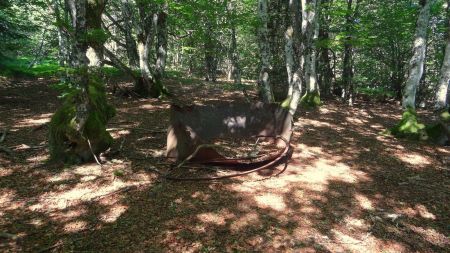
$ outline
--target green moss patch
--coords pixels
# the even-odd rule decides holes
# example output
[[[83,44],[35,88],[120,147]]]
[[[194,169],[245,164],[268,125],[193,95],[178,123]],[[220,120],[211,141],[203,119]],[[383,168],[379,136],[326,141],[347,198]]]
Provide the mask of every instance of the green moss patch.
[[[301,106],[302,106],[306,108],[314,108],[321,105],[320,95],[318,91],[314,91],[316,92],[308,92],[301,98],[300,102]]]
[[[91,80],[88,91],[90,102],[89,115],[83,129],[79,132],[76,128],[76,112],[77,98],[80,93],[79,89],[66,96],[62,106],[53,116],[50,123],[49,145],[51,158],[56,160],[60,160],[70,163],[78,163],[87,161],[93,159],[92,153],[98,154],[109,148],[113,140],[109,133],[106,130],[106,124],[115,114],[115,109],[107,103],[104,86],[99,81]],[[89,147],[88,139],[92,146]]]
[[[403,114],[400,122],[395,126],[388,131],[396,137],[401,138],[406,138],[415,140],[419,140],[424,138],[424,134],[426,134],[425,128],[424,124],[418,122],[417,115],[416,111],[412,108],[408,108]]]
[[[431,141],[436,143],[440,143],[447,133],[446,125],[450,122],[450,115],[447,111],[440,114],[440,122],[428,125],[419,122],[416,111],[412,108],[408,108],[402,115],[402,120],[394,127],[388,130],[386,133],[391,134],[396,137],[401,138],[407,138],[413,140],[424,140]]]

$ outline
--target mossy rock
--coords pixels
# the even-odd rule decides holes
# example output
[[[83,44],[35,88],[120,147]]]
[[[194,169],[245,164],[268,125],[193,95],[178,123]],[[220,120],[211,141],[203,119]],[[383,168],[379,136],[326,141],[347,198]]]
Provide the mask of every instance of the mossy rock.
[[[321,102],[320,97],[320,95],[318,91],[314,91],[316,92],[308,92],[301,98],[300,102],[301,106],[305,107],[306,108],[314,108],[320,106]]]
[[[62,106],[53,116],[50,123],[49,145],[51,158],[55,160],[60,160],[70,163],[79,163],[89,161],[94,159],[92,152],[97,155],[106,150],[110,147],[113,141],[112,137],[106,130],[106,124],[115,114],[115,109],[107,103],[104,86],[99,82],[95,80],[91,80],[88,91],[90,102],[89,116],[82,131],[77,131],[76,126],[76,101],[80,91],[78,90],[67,96]],[[89,147],[88,139],[93,150]]]
[[[427,139],[426,128],[424,124],[418,122],[416,110],[409,108],[402,114],[402,120],[395,126],[388,131],[396,137],[401,138],[406,138],[414,140],[420,140]]]

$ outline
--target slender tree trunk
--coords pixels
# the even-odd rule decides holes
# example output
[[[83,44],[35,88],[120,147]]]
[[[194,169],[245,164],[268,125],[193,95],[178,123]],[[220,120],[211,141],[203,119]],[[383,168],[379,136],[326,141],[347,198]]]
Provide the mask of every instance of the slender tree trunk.
[[[261,69],[259,75],[258,82],[259,92],[261,97],[264,102],[269,103],[274,101],[273,91],[270,85],[269,74],[271,68],[270,63],[270,50],[268,36],[269,33],[268,28],[268,4],[267,0],[258,0],[258,13],[260,24],[258,28],[259,44],[261,60]]]
[[[132,69],[137,69],[139,65],[138,62],[138,55],[137,51],[136,42],[132,35],[133,27],[133,18],[132,7],[130,1],[131,0],[122,0],[122,4],[121,7],[124,25],[123,26],[124,28],[125,42],[129,65]]]
[[[328,45],[323,45],[319,51],[320,57],[319,66],[319,75],[318,82],[323,94],[326,95],[331,95],[331,89],[333,77],[334,74],[331,66],[331,62]],[[330,18],[328,13],[329,5],[333,2],[330,0],[323,0],[322,2],[323,10],[320,12],[324,14],[320,16],[321,23],[319,30],[319,41],[328,41],[330,38],[328,28],[330,22]]]
[[[234,13],[234,8],[233,4],[235,4],[230,0],[227,4],[227,10],[228,18],[231,23],[230,27],[231,31],[231,43],[230,47],[231,75],[232,79],[233,77],[234,84],[239,85],[241,85],[241,77],[240,70],[238,53],[237,49],[236,28]]]
[[[288,90],[289,112],[293,116],[296,112],[301,95],[302,89],[302,80],[301,76],[302,70],[302,66],[299,61],[303,52],[302,48],[302,44],[299,37],[301,32],[300,29],[300,12],[298,11],[300,7],[300,0],[289,0],[288,5],[288,24],[287,29],[285,33],[286,44],[285,45],[286,67],[288,76],[288,83],[289,87]]]
[[[216,74],[217,70],[217,60],[215,55],[216,47],[215,39],[214,34],[213,28],[211,22],[211,20],[206,20],[205,24],[206,26],[206,37],[204,43],[205,63],[205,67],[206,73],[205,80],[208,81],[216,82],[217,76]]]
[[[305,66],[307,75],[306,81],[306,85],[308,88],[308,92],[314,93],[315,92],[319,92],[319,88],[318,86],[316,68],[317,60],[316,43],[318,39],[319,31],[319,12],[320,0],[317,0],[315,4],[315,13],[314,17],[312,21],[312,26],[314,30],[313,37],[311,41],[311,47],[309,51],[309,55],[307,55],[307,58],[308,66]]]
[[[430,17],[430,10],[433,0],[421,0],[422,7],[419,14],[415,35],[415,38],[413,46],[413,55],[410,61],[409,66],[409,74],[404,91],[403,92],[402,105],[404,109],[409,108],[415,109],[416,94],[423,72],[425,59],[425,55],[427,36],[427,30]]]
[[[167,53],[168,36],[167,25],[168,7],[168,3],[166,1],[160,6],[160,10],[158,14],[157,27],[156,25],[157,33],[156,58],[155,71],[155,87],[158,91],[158,93],[166,92],[162,82],[166,65]],[[154,95],[160,95],[159,93]]]
[[[303,49],[303,53],[299,63],[303,65],[303,80],[306,85],[306,92],[301,101],[302,104],[307,107],[314,107],[320,105],[320,95],[318,87],[316,72],[316,60],[315,45],[318,35],[319,22],[318,15],[320,0],[301,0],[302,7],[302,28],[301,26]]]
[[[359,0],[356,1],[355,6],[353,11],[353,0],[347,0],[347,4],[346,23],[345,28],[347,37],[344,43],[344,52],[343,69],[343,73],[342,77],[344,86],[343,91],[342,97],[347,101],[349,105],[353,105],[354,88],[353,75],[354,75],[353,70],[353,45],[352,45],[354,22],[358,14]]]
[[[435,109],[439,110],[448,106],[448,93],[450,81],[450,18],[448,18],[447,23],[447,30],[448,28],[445,49],[445,53],[441,69],[440,78],[437,88],[436,96]],[[450,9],[450,1],[448,1],[447,13]]]

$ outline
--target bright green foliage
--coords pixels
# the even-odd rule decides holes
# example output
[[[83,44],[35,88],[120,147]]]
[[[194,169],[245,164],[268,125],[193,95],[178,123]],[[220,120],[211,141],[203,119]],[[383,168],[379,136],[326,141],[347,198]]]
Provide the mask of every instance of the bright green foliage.
[[[361,94],[363,94],[378,100],[382,100],[386,98],[391,98],[395,97],[395,93],[383,87],[359,87],[356,89],[356,93]]]
[[[107,103],[104,87],[101,83],[94,80],[90,80],[88,95],[89,93],[90,105],[89,116],[84,127],[81,132],[77,131],[75,122],[77,98],[79,94],[80,90],[75,90],[69,95],[65,97],[65,101],[61,108],[54,114],[50,123],[50,129],[49,142],[51,158],[71,163],[82,162],[93,159],[92,152],[98,154],[106,150],[112,143],[113,139],[106,130],[106,124],[115,114],[115,109]],[[89,147],[88,140],[90,141],[92,149]]]
[[[35,65],[31,67],[30,66],[31,59],[27,57],[20,57],[16,59],[5,59],[0,62],[0,76],[13,77],[48,77],[57,75],[61,71],[63,70],[58,64],[55,60],[49,59],[42,60],[40,63]]]
[[[320,95],[319,92],[315,91],[317,92],[308,92],[301,98],[300,103],[303,107],[308,108],[314,108],[321,105]]]
[[[416,140],[420,140],[427,139],[427,135],[425,129],[426,128],[424,124],[418,122],[416,110],[409,108],[402,114],[402,120],[394,127],[389,130],[391,134],[397,137],[402,138],[406,138]]]
[[[108,40],[109,36],[103,29],[89,29],[87,32],[86,39],[89,44],[97,44],[102,45]]]

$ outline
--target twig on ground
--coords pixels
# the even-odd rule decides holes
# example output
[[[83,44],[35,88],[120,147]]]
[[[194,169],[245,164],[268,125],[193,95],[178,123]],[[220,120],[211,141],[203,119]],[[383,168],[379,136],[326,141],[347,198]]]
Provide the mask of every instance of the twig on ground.
[[[33,128],[30,132],[35,132],[40,130],[43,129],[43,128],[48,126],[48,123],[44,123],[44,124],[39,125]]]
[[[13,154],[13,151],[10,149],[6,147],[0,146],[0,152],[3,152],[10,156],[14,155]]]
[[[178,165],[177,164],[177,168],[180,168],[186,163],[194,157],[198,153],[201,148],[208,148],[208,147],[212,148],[216,147],[220,147],[224,148],[222,146],[214,144],[201,144],[203,145],[199,145],[193,153],[184,160]]]
[[[93,155],[95,160],[98,165],[100,165],[101,168],[102,166],[102,165],[97,157],[93,151],[91,144],[89,139],[87,138],[88,145],[92,154]]]
[[[10,129],[6,128],[3,130],[2,136],[0,138],[0,143],[1,143],[5,140],[7,133],[9,130]]]

